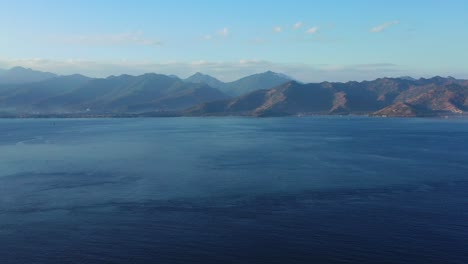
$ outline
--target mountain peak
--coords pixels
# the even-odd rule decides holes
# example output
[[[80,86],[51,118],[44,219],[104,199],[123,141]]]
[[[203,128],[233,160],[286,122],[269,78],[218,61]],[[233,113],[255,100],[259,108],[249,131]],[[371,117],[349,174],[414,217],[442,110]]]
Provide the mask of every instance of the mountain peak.
[[[270,70],[266,71],[262,73],[258,73],[260,74],[267,75],[275,75],[276,76],[281,74],[274,72]]]
[[[294,80],[295,79],[283,73],[274,72],[274,71],[269,70],[263,73],[263,74],[276,77],[290,80]]]
[[[211,76],[200,72],[197,72],[192,75],[186,78],[187,79],[202,78],[204,78],[217,79]]]
[[[94,79],[87,76],[80,74],[73,74],[71,75],[61,76],[58,78],[62,77],[63,78],[67,78],[77,80],[89,80]]]
[[[402,76],[397,79],[399,79],[411,81],[414,81],[418,80],[410,76]]]
[[[197,72],[191,76],[209,76],[200,72]]]
[[[214,88],[219,88],[223,86],[225,84],[224,83],[217,79],[209,75],[204,74],[200,72],[196,72],[196,73],[192,75],[185,79],[184,80],[185,82],[196,83],[204,83]]]

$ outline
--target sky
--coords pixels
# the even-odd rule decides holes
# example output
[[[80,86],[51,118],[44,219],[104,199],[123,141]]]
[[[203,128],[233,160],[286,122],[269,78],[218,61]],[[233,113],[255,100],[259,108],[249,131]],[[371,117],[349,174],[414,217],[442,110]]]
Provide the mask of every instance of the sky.
[[[307,82],[328,81],[369,80],[381,77],[411,76],[415,77],[450,76],[468,79],[468,0],[437,1],[423,0],[401,1],[397,0],[311,1],[265,1],[259,0],[215,1],[211,0],[183,1],[150,1],[68,0],[46,1],[0,0],[0,68],[6,69],[15,66],[20,66],[63,74],[79,73],[94,77],[123,74],[140,74],[148,72],[171,74],[186,77],[196,72],[206,73],[225,81],[230,81],[246,75],[270,70],[287,74],[296,79]]]

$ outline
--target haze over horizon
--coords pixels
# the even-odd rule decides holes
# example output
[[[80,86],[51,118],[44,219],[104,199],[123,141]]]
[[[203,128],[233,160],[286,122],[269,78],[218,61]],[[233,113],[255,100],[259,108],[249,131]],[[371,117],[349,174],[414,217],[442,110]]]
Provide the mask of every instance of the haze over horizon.
[[[387,77],[411,76],[416,78],[440,75],[467,79],[468,57],[464,45],[468,37],[466,25],[468,8],[464,1],[451,1],[449,5],[434,1],[426,1],[422,3],[397,1],[387,2],[363,1],[343,2],[332,1],[322,2],[297,1],[293,4],[275,5],[265,1],[250,2],[222,3],[207,1],[158,2],[140,1],[136,4],[130,1],[115,3],[110,1],[69,3],[60,1],[14,2],[0,1],[0,63],[0,68],[19,66],[62,74],[78,73],[93,77],[103,77],[122,74],[142,74],[148,72],[177,75],[184,78],[198,72],[209,74],[223,81],[231,81],[250,74],[268,71],[280,72],[304,82],[366,80]],[[450,49],[443,48],[450,42]]]

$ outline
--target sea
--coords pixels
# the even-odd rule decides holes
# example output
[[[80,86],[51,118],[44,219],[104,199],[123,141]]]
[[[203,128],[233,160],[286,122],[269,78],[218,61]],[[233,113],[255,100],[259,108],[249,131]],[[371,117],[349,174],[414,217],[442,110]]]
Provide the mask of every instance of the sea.
[[[253,263],[353,263],[468,264],[468,119],[388,118],[341,116],[314,116],[308,117],[251,118],[247,117],[202,117],[103,119],[0,119],[0,264],[129,263],[200,263],[204,264]]]

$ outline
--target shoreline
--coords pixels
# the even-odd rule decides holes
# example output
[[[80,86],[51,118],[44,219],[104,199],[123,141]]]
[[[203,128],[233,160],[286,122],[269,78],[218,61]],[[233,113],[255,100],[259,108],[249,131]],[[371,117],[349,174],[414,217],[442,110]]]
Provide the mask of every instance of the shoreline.
[[[23,114],[19,115],[11,114],[0,114],[0,119],[89,119],[112,118],[163,118],[186,117],[239,117],[262,118],[294,117],[298,118],[309,117],[361,117],[384,118],[423,118],[446,119],[453,119],[468,118],[468,114],[438,114],[409,116],[397,115],[393,116],[385,115],[376,115],[371,113],[361,114],[306,114],[302,113],[298,114],[259,115],[243,114],[242,113],[236,114],[231,114],[227,113],[225,114],[187,115],[181,113],[169,112],[163,113],[140,113],[136,114],[122,113],[81,114]]]

